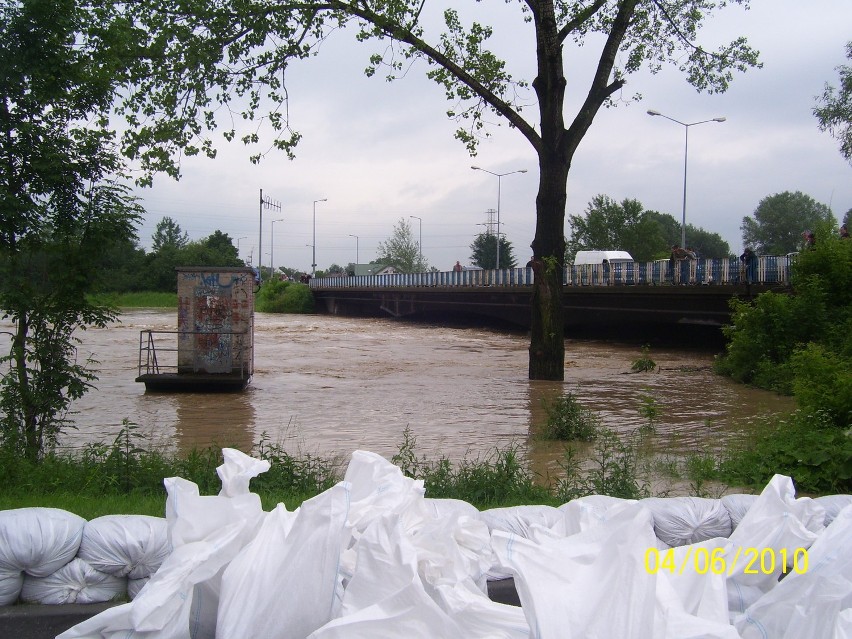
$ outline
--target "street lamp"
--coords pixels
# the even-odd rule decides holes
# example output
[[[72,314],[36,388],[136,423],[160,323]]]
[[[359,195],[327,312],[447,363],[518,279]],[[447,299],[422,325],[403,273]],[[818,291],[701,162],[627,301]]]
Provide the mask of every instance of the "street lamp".
[[[274,223],[284,221],[284,219],[278,219],[271,222],[270,243],[270,264],[271,276],[274,275]]]
[[[243,239],[247,239],[247,236],[242,236],[244,237],[237,238],[237,256],[239,259],[240,251],[240,240]]]
[[[324,198],[313,201],[313,242],[312,246],[313,250],[312,259],[312,276],[315,275],[316,263],[316,253],[315,249],[316,245],[316,204],[319,202],[326,202],[328,198]]]
[[[686,221],[687,181],[688,136],[689,127],[710,122],[726,122],[726,117],[718,117],[697,122],[689,123],[685,123],[665,115],[655,110],[648,110],[647,115],[662,117],[683,126],[685,131],[684,169],[683,188],[682,216],[681,235],[681,247],[686,248],[686,237],[685,233]]]
[[[477,166],[471,166],[472,170],[477,170],[485,172],[495,176],[498,178],[498,191],[497,214],[496,253],[496,269],[500,270],[500,215],[501,193],[501,177],[517,173],[525,173],[528,171],[524,169],[503,173],[496,173]]]
[[[419,220],[419,267],[422,271],[423,260],[422,259],[422,218],[417,216],[411,215],[408,217]]]
[[[356,268],[359,263],[359,252],[358,248],[359,236],[351,234],[349,234],[350,237],[354,237],[356,240],[356,259],[355,264]]]

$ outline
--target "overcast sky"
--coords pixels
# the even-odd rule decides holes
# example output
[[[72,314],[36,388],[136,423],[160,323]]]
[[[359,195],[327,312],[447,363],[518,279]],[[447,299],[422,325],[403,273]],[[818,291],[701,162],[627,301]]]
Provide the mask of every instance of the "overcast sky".
[[[251,152],[238,143],[221,143],[217,159],[192,158],[183,162],[180,182],[158,175],[153,188],[138,191],[148,214],[138,234],[146,251],[158,220],[168,215],[195,241],[219,229],[238,241],[241,258],[284,266],[310,271],[315,231],[317,269],[356,261],[369,263],[401,218],[409,222],[416,241],[422,231],[423,259],[441,270],[450,270],[456,260],[468,265],[474,236],[484,231],[488,209],[497,209],[497,178],[469,167],[476,165],[499,174],[524,168],[529,172],[502,177],[501,225],[521,265],[529,258],[535,223],[534,203],[538,179],[536,155],[520,133],[505,126],[493,127],[475,159],[452,137],[457,125],[444,116],[449,106],[440,87],[425,78],[426,64],[416,65],[405,78],[392,83],[362,74],[375,45],[354,44],[352,34],[343,30],[324,43],[319,57],[294,64],[287,74],[292,126],[303,135],[293,162],[274,150],[257,166],[247,161]],[[742,249],[740,224],[766,195],[799,190],[830,206],[839,220],[852,206],[852,167],[840,156],[838,142],[819,130],[811,109],[827,83],[838,86],[837,65],[846,64],[845,43],[852,39],[852,0],[753,0],[750,12],[735,6],[719,13],[699,39],[708,46],[743,34],[760,53],[764,67],[737,76],[725,95],[698,94],[675,69],[629,76],[620,107],[601,110],[575,156],[568,182],[567,216],[582,214],[595,194],[637,199],[646,207],[682,218],[685,127],[645,112],[651,108],[686,124],[723,116],[727,121],[689,127],[687,222],[721,235],[736,253]],[[477,20],[495,25],[491,48],[506,59],[515,78],[533,79],[534,45],[531,29],[518,18],[518,4],[492,0],[475,5]],[[585,94],[597,51],[591,45],[579,50],[566,47],[568,90],[566,118],[569,122]],[[262,250],[259,246],[259,191],[281,203],[281,211],[264,210]],[[626,103],[635,92],[644,96],[640,102]],[[524,113],[534,119],[534,107]]]

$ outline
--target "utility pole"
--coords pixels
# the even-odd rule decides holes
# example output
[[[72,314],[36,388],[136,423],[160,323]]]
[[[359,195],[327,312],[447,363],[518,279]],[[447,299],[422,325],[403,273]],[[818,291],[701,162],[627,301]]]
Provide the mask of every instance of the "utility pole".
[[[281,209],[281,203],[268,197],[264,198],[262,189],[260,189],[259,219],[260,221],[259,229],[258,264],[258,274],[259,282],[262,283],[262,226],[263,228],[262,220],[264,208],[280,211]]]

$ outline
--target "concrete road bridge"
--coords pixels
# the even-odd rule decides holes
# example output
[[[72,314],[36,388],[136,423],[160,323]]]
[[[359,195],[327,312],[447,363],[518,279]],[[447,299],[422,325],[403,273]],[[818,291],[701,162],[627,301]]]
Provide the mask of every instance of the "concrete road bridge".
[[[748,269],[737,258],[685,260],[671,267],[668,260],[640,263],[567,266],[563,274],[563,295],[566,327],[616,327],[634,324],[720,326],[730,321],[731,311],[729,303],[732,298],[751,299],[765,291],[789,291],[790,257],[762,256]],[[528,328],[534,276],[532,267],[495,270],[480,270],[315,278],[310,281],[318,311],[342,316],[456,318],[482,316]]]

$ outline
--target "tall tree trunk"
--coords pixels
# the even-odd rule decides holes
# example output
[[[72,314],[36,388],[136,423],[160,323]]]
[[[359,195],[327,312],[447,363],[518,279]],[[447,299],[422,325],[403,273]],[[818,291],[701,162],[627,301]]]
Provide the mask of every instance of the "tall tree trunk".
[[[545,157],[540,160],[541,178],[536,202],[537,222],[533,250],[534,285],[531,308],[531,329],[529,353],[529,380],[564,380],[564,317],[562,296],[565,242],[564,237],[564,216],[566,201],[567,164]]]
[[[562,49],[552,2],[541,2],[534,14],[536,24],[538,73],[533,85],[538,97],[541,128],[541,139],[538,151],[540,176],[538,193],[536,199],[536,231],[532,246],[534,259],[533,266],[535,274],[531,314],[531,330],[529,356],[529,379],[560,381],[564,379],[564,324],[562,300],[562,278],[565,251],[564,226],[567,176],[570,164],[563,113],[566,82],[563,69]]]

